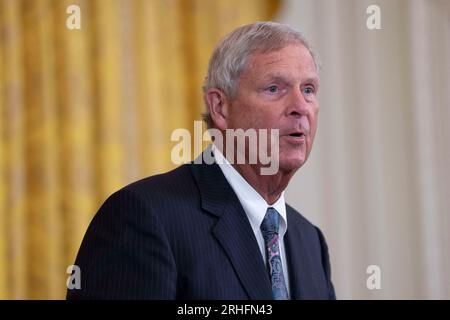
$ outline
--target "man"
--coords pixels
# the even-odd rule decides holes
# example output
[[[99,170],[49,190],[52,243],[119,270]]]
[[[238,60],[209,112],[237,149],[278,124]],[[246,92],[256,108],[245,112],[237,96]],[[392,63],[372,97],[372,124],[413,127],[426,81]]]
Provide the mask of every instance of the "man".
[[[284,191],[293,175],[306,161],[311,150],[316,131],[318,110],[317,93],[319,83],[315,58],[306,41],[299,32],[285,25],[269,22],[260,22],[238,28],[220,42],[211,58],[204,88],[204,98],[207,108],[204,118],[210,128],[222,133],[226,142],[225,131],[237,129],[249,130],[278,129],[279,139],[270,141],[269,146],[278,145],[277,154],[278,170],[272,175],[262,175],[263,162],[249,163],[249,144],[230,157],[228,147],[236,148],[235,136],[231,143],[218,143],[206,149],[200,157],[213,156],[216,163],[187,164],[167,173],[147,178],[129,185],[112,195],[103,205],[93,220],[85,236],[75,263],[81,270],[81,289],[68,290],[68,298],[139,299],[334,299],[327,245],[321,232],[284,201]],[[239,151],[245,155],[244,163],[235,161]]]

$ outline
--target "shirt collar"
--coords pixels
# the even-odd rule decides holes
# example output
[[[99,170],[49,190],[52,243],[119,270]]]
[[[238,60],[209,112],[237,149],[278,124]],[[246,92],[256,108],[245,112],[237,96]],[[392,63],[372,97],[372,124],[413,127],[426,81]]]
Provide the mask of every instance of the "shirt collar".
[[[274,204],[270,205],[264,199],[240,174],[229,162],[218,148],[213,143],[212,148],[216,164],[218,165],[237,196],[247,215],[255,235],[260,230],[260,226],[266,214],[267,208],[272,207],[276,209],[280,215],[280,228],[279,233],[280,237],[284,236],[287,229],[286,207],[285,203],[284,190],[281,194],[278,200]]]

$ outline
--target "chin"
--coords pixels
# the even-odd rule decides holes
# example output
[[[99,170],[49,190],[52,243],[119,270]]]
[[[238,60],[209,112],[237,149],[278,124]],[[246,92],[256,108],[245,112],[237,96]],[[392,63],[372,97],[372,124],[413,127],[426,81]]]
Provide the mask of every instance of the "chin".
[[[289,172],[298,170],[306,161],[305,157],[304,156],[302,157],[293,157],[285,159],[280,159],[280,161],[279,165],[280,171]]]

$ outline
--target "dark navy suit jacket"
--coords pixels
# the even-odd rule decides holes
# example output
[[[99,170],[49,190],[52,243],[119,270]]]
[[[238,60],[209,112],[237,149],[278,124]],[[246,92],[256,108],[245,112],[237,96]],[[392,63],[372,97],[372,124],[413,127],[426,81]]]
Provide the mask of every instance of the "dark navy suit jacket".
[[[167,173],[150,177],[129,185],[110,196],[101,207],[88,228],[75,262],[81,269],[81,289],[68,290],[67,299],[272,299],[270,279],[253,231],[242,206],[218,165],[196,164],[190,163]],[[329,257],[326,243],[321,231],[287,204],[288,229],[284,237],[292,299],[336,299],[331,281]]]

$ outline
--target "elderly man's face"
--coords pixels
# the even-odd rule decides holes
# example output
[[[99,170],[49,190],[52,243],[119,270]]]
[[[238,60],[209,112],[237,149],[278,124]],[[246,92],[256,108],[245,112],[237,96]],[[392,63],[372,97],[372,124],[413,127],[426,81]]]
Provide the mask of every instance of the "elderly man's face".
[[[279,168],[283,171],[289,171],[296,170],[304,164],[308,157],[312,147],[317,126],[317,119],[319,108],[317,97],[319,82],[317,71],[312,57],[307,49],[302,45],[293,44],[277,51],[261,54],[252,55],[247,66],[238,83],[238,87],[235,98],[231,103],[227,123],[227,128],[279,129],[280,138],[279,149]]]

